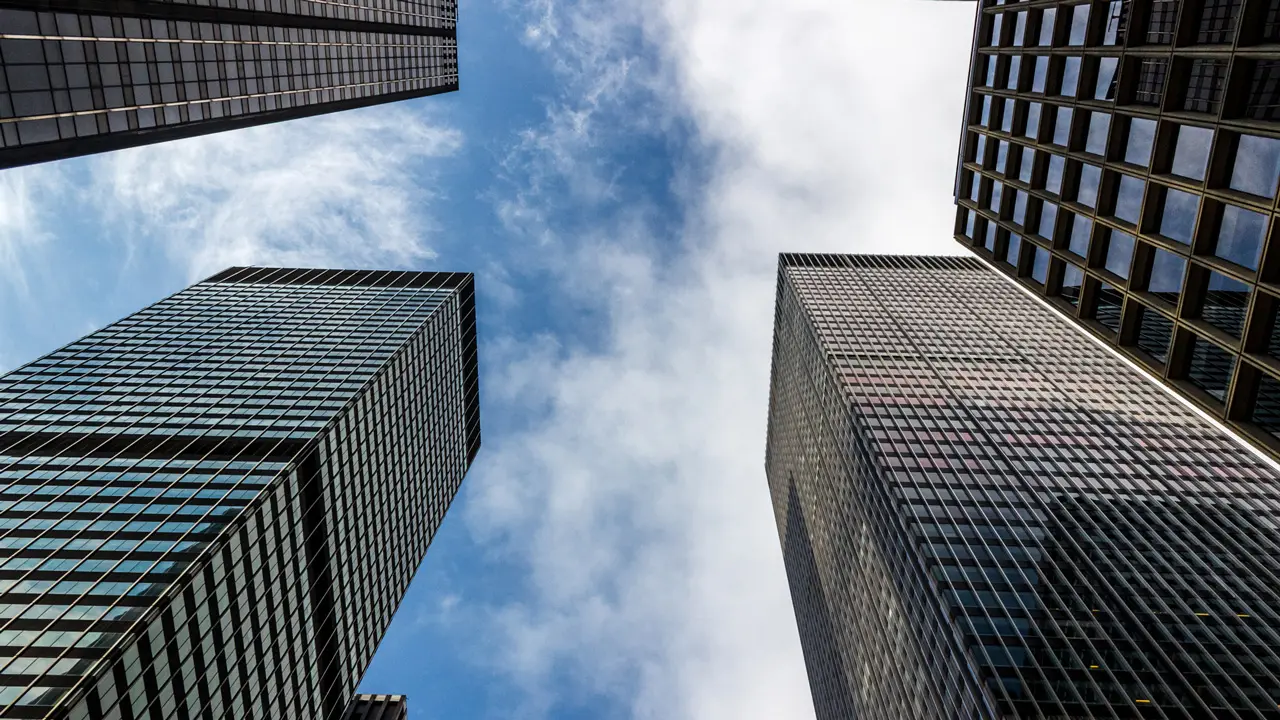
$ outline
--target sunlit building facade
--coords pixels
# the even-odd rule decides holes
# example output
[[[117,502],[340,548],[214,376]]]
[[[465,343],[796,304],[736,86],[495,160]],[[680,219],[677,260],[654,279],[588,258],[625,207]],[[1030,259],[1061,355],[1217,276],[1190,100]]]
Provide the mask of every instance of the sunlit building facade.
[[[1280,455],[1280,250],[1273,242],[1280,166],[1280,2],[1273,0],[1133,0],[1006,2],[979,2],[957,185],[956,239],[1054,303],[1057,307],[1275,456]]]
[[[8,0],[0,6],[0,168],[69,157],[457,90],[456,0],[358,0],[343,3],[320,0],[142,0],[107,4],[96,0]]]
[[[407,716],[407,699],[401,695],[384,695],[362,694],[356,695],[342,720],[405,720]]]
[[[474,288],[469,274],[232,268],[0,377],[0,718],[340,718],[479,446]]]
[[[779,273],[766,468],[804,655],[818,719],[985,718],[1271,718],[1280,706],[1280,473],[1264,458],[975,258],[815,255],[783,255]]]

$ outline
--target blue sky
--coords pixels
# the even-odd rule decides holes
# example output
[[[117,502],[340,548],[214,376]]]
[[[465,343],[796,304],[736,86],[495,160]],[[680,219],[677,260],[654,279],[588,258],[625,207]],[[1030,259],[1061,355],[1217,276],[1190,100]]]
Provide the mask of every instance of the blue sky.
[[[460,93],[0,173],[0,370],[12,368],[231,264],[266,264],[466,270],[478,273],[484,446],[361,687],[366,691],[410,694],[412,718],[803,718],[813,715],[763,472],[774,273],[778,251],[953,252],[951,186],[972,19],[969,3],[724,0],[530,0],[462,0],[459,29]],[[909,26],[926,54],[907,54],[897,34]]]

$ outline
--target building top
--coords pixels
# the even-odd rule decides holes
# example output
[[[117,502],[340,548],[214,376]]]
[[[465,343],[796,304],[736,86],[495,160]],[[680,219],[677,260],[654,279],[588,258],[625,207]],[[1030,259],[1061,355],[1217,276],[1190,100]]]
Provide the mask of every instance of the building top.
[[[305,268],[283,268],[252,266],[237,266],[228,268],[201,282],[208,283],[243,283],[387,287],[408,288],[453,288],[462,286],[474,277],[469,273],[417,271],[372,270]]]
[[[781,253],[779,257],[781,267],[829,267],[923,269],[984,269],[984,264],[975,258],[967,256],[932,256],[910,255],[801,253]]]

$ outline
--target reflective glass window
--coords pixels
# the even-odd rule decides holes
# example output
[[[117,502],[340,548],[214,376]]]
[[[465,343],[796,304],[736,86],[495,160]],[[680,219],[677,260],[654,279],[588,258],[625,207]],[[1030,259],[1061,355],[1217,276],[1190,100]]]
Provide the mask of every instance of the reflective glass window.
[[[1181,256],[1156,247],[1153,251],[1151,271],[1147,287],[1148,292],[1171,304],[1176,306],[1182,291],[1186,267],[1186,260]]]
[[[1059,94],[1063,96],[1074,97],[1078,89],[1081,61],[1080,57],[1071,56],[1065,58],[1063,65],[1063,70],[1062,81]]]
[[[1134,247],[1134,240],[1133,236],[1112,229],[1109,234],[1104,262],[1105,269],[1123,278],[1128,278]]]
[[[990,128],[991,123],[992,101],[991,96],[982,95],[979,124],[983,127]]]
[[[1028,198],[1027,193],[1016,190],[1013,191],[1014,201],[1014,205],[1013,218],[1016,224],[1020,225],[1024,225],[1025,221]]]
[[[1041,55],[1035,57],[1033,74],[1032,91],[1038,93],[1044,93],[1046,90],[1046,85],[1049,62],[1049,57]]]
[[[1061,194],[1063,175],[1065,167],[1065,160],[1062,156],[1050,154],[1048,163],[1045,188],[1049,192],[1055,194]]]
[[[966,219],[964,235],[971,239],[975,238],[974,232],[975,228],[975,213],[971,211],[965,210]]]
[[[1095,295],[1093,304],[1094,308],[1093,318],[1114,332],[1118,332],[1120,327],[1121,315],[1123,303],[1123,294],[1115,287],[1106,283],[1101,283]]]
[[[1078,305],[1084,278],[1083,270],[1075,265],[1067,263],[1064,269],[1063,275],[1062,286],[1059,294],[1065,299],[1073,305]]]
[[[1068,145],[1070,134],[1073,112],[1071,108],[1060,107],[1056,109],[1054,129],[1052,140],[1053,143],[1064,147]]]
[[[1018,46],[1023,46],[1025,41],[1026,30],[1028,15],[1027,11],[1021,11],[1016,14],[1013,45]]]
[[[1280,382],[1262,372],[1259,382],[1257,394],[1253,407],[1251,420],[1267,432],[1276,435],[1280,432]]]
[[[1232,205],[1227,205],[1224,209],[1214,254],[1218,257],[1253,270],[1258,269],[1266,231],[1266,216]]]
[[[1018,89],[1021,70],[1021,56],[1013,56],[1009,62],[1009,72],[1007,77],[1006,88],[1012,90]]]
[[[997,228],[996,224],[989,220],[987,223],[984,241],[984,246],[989,252],[994,252],[996,242]]]
[[[1095,88],[1094,98],[1100,100],[1115,100],[1116,75],[1119,59],[1114,57],[1104,57],[1099,60],[1098,71]]]
[[[1053,239],[1057,216],[1058,206],[1053,203],[1047,202],[1043,202],[1041,208],[1039,221],[1038,234],[1049,239]]]
[[[1037,102],[1031,102],[1028,106],[1027,117],[1024,132],[1025,137],[1034,139],[1038,137],[1038,132],[1041,113],[1041,104]]]
[[[1092,229],[1092,220],[1084,215],[1075,215],[1071,224],[1068,246],[1069,251],[1082,257],[1087,257],[1087,253]]]
[[[1006,172],[1009,146],[1007,142],[1000,140],[996,140],[996,169],[1001,173]]]
[[[1277,184],[1280,179],[1280,140],[1248,135],[1240,136],[1229,187],[1236,190],[1272,199],[1275,195]]]
[[[1003,187],[1003,183],[996,181],[992,181],[992,193],[989,208],[998,215],[1001,205]]]
[[[1149,166],[1155,136],[1156,122],[1151,120],[1139,118],[1132,118],[1129,122],[1129,130],[1124,159],[1126,163],[1144,166]]]
[[[1234,363],[1231,355],[1213,343],[1198,336],[1191,337],[1190,360],[1187,379],[1194,385],[1216,399],[1223,401],[1230,383]]]
[[[1110,114],[1099,112],[1091,112],[1090,116],[1085,148],[1086,152],[1098,155],[1105,155],[1111,118]]]
[[[1199,196],[1174,189],[1166,189],[1165,197],[1159,232],[1166,237],[1189,245],[1192,239],[1199,202]]]
[[[1001,129],[1005,132],[1012,132],[1013,122],[1015,115],[1015,102],[1011,99],[1005,99],[1004,104],[1001,121]]]
[[[1239,338],[1242,332],[1249,299],[1250,287],[1244,283],[1217,272],[1210,271],[1207,291],[1200,315],[1203,320],[1234,337]]]
[[[1009,236],[1008,245],[1006,249],[1005,260],[1008,264],[1017,266],[1021,247],[1021,239],[1019,235],[1011,233]]]
[[[1097,195],[1101,178],[1101,171],[1098,167],[1085,163],[1081,167],[1076,200],[1082,204],[1092,207],[1096,206]]]
[[[1213,136],[1213,130],[1191,126],[1178,126],[1174,157],[1171,170],[1173,174],[1195,180],[1204,180]]]
[[[1019,181],[1030,184],[1032,180],[1035,155],[1035,151],[1030,148],[1022,148],[1020,155]]]
[[[1069,45],[1078,46],[1084,44],[1088,25],[1089,11],[1089,5],[1085,4],[1083,5],[1077,5],[1071,8],[1071,27],[1068,41]]]
[[[1124,29],[1126,24],[1129,0],[1111,0],[1108,7],[1103,39],[1103,46],[1112,46],[1123,43],[1124,38]]]
[[[1173,334],[1173,325],[1171,321],[1158,311],[1138,305],[1136,313],[1136,344],[1138,348],[1145,352],[1161,363],[1167,362],[1168,350]]]
[[[998,55],[986,55],[986,66],[987,70],[984,85],[988,87],[995,87],[996,81],[996,77],[998,66]]]
[[[1050,256],[1049,252],[1045,249],[1035,245],[1033,253],[1031,276],[1037,283],[1043,284],[1046,282]]]
[[[1051,45],[1055,19],[1056,19],[1056,8],[1048,8],[1043,11],[1041,19],[1040,31],[1038,41],[1038,45],[1043,46],[1047,46]]]
[[[1136,226],[1139,220],[1144,190],[1144,184],[1141,179],[1127,175],[1120,175],[1117,185],[1116,203],[1114,212],[1114,216]]]

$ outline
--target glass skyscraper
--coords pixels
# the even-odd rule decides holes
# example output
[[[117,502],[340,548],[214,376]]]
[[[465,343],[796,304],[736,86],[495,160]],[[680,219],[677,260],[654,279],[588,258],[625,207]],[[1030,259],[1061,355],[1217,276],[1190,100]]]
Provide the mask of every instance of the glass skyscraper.
[[[138,0],[117,3],[94,0],[8,0],[0,5],[0,168],[85,154],[457,90],[456,0],[218,0]]]
[[[1280,167],[1280,0],[1061,0],[1029,2],[979,1],[956,189],[955,239],[1048,299],[1059,309],[1274,456],[1280,458],[1280,243],[1275,240]]]
[[[939,718],[1274,718],[1280,702],[1280,472],[1256,453],[975,258],[817,255],[783,255],[779,271],[767,457],[767,474],[813,696],[819,720]]]
[[[378,695],[362,694],[356,696],[349,707],[343,720],[404,720],[407,716],[407,703],[404,696],[396,695]]]
[[[0,377],[0,718],[340,718],[480,444],[473,279],[470,274],[246,268],[232,268]]]

